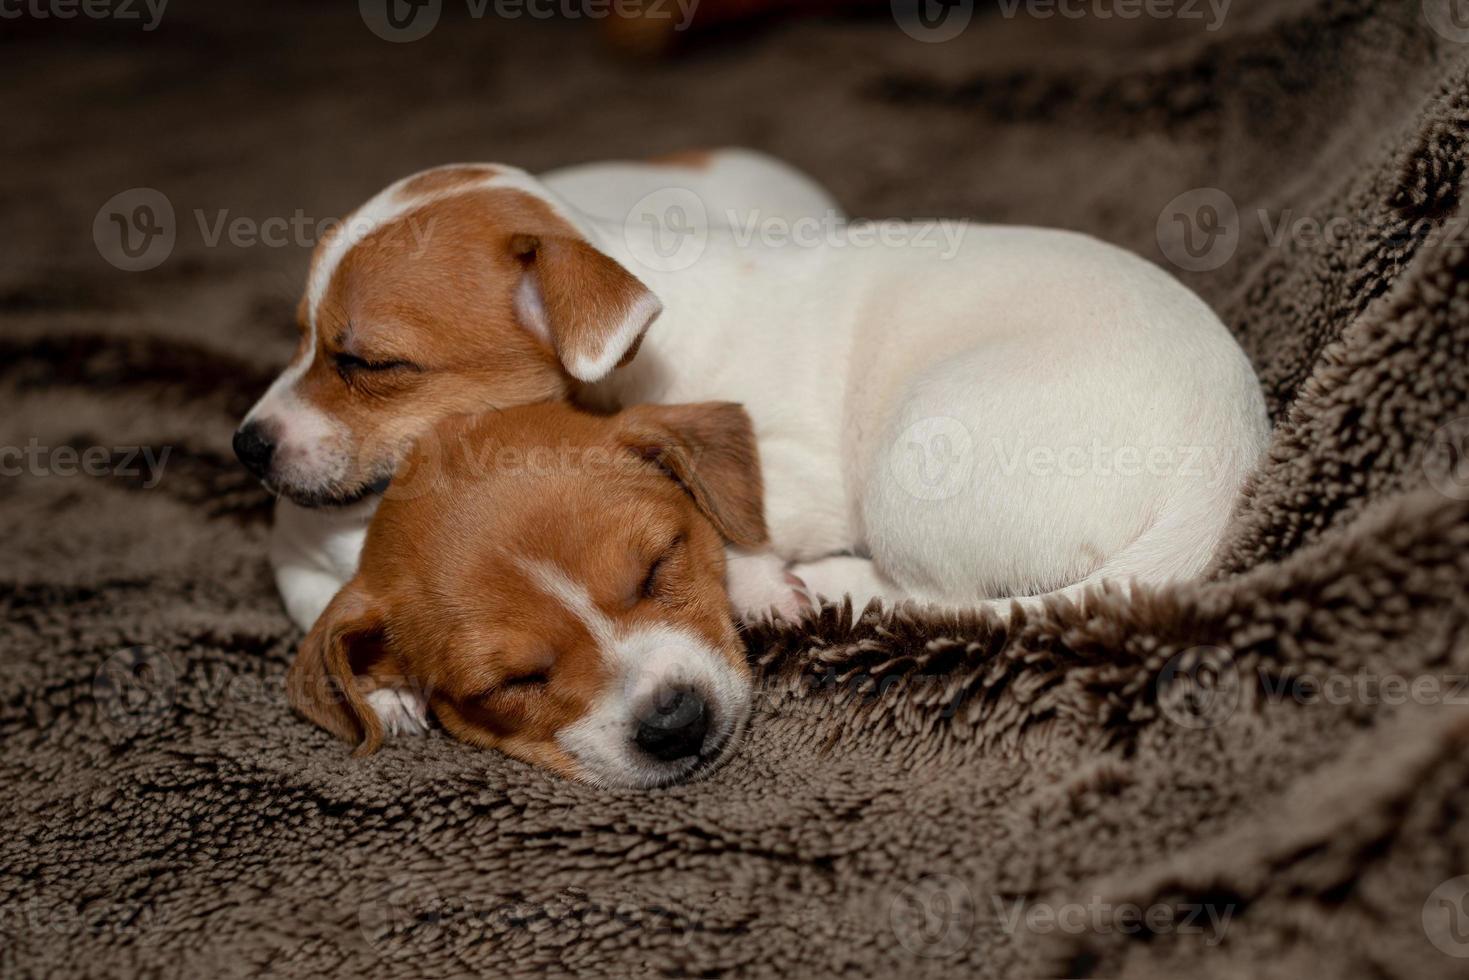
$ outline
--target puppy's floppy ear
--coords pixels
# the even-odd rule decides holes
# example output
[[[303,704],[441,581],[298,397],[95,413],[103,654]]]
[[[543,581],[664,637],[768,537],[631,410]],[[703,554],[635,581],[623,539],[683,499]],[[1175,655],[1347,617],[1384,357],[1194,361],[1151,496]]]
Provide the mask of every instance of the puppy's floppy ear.
[[[383,646],[385,624],[381,606],[355,578],[339,591],[307,634],[287,675],[287,690],[290,703],[301,715],[340,738],[356,745],[356,755],[370,754],[378,748],[384,735],[379,717],[365,699],[364,681],[370,690],[374,674],[384,671],[390,660]]]
[[[723,402],[668,406],[646,405],[631,407],[620,414],[624,443],[645,458],[654,461],[685,488],[699,508],[728,542],[747,547],[762,545],[768,537],[763,512],[763,487],[757,447],[750,418],[739,404]]]
[[[525,269],[515,297],[517,315],[531,332],[551,347],[567,372],[582,382],[595,382],[633,358],[644,333],[662,310],[662,303],[640,280],[585,240],[567,235],[516,234],[510,238],[510,249]]]

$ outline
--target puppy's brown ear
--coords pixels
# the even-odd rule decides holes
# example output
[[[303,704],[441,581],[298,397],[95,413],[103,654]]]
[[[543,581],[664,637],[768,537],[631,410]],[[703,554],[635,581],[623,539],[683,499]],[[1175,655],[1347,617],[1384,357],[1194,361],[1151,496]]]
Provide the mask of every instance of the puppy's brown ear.
[[[301,715],[340,738],[354,744],[359,755],[372,753],[380,746],[383,734],[379,718],[365,699],[364,681],[370,690],[371,675],[381,669],[388,659],[383,646],[384,621],[379,605],[355,579],[341,589],[307,634],[287,675],[287,690],[290,703]]]
[[[695,503],[728,542],[749,548],[766,543],[767,533],[763,511],[763,487],[757,447],[750,418],[739,404],[720,402],[668,406],[646,405],[631,407],[620,414],[626,444],[643,457],[656,462],[688,491]]]
[[[614,260],[584,240],[572,236],[519,234],[511,237],[510,249],[526,270],[516,293],[516,311],[527,329],[551,347],[567,373],[584,382],[596,382],[633,357],[645,331],[662,311],[662,303],[644,284]]]

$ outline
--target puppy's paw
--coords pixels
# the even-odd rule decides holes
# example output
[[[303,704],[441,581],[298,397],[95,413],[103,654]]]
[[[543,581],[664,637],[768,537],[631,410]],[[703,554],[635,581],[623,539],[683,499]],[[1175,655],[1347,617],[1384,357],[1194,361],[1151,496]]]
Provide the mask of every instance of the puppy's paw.
[[[787,587],[783,599],[774,603],[769,607],[783,618],[793,621],[814,608],[815,602],[805,583],[799,576],[788,571],[783,573],[784,580]]]
[[[794,620],[814,605],[801,578],[787,572],[784,561],[773,555],[760,553],[755,554],[730,552],[727,568],[727,584],[732,608],[736,617],[742,621],[753,621],[773,613],[788,620]]]
[[[429,732],[428,707],[423,698],[411,691],[399,688],[379,688],[366,694],[365,699],[377,715],[386,734],[393,735],[425,735]]]

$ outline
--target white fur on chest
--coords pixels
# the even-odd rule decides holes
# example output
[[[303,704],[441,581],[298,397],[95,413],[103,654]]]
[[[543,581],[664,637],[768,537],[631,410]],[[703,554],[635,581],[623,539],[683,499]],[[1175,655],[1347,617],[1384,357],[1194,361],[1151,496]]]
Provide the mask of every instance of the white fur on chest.
[[[371,497],[348,508],[306,509],[282,497],[277,503],[270,547],[270,559],[276,575],[277,585],[290,617],[304,629],[309,629],[337,592],[355,573],[369,522],[380,498]]]

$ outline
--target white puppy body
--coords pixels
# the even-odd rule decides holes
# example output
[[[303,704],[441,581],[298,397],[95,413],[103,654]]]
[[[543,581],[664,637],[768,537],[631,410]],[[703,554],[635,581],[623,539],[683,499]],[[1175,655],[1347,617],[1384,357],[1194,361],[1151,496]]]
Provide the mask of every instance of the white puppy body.
[[[862,601],[877,595],[965,607],[989,597],[1034,595],[1105,578],[1155,583],[1197,575],[1208,563],[1244,478],[1264,448],[1268,424],[1255,373],[1229,332],[1201,300],[1155,266],[1098,240],[1067,232],[955,223],[957,248],[760,245],[715,229],[694,268],[663,272],[637,260],[650,252],[624,229],[588,228],[601,247],[640,277],[665,304],[637,359],[595,389],[606,402],[730,399],[747,405],[759,439],[772,547],[816,593]]]
[[[770,206],[734,199],[774,180],[786,215],[835,216],[830,199],[803,177],[757,155],[742,155],[695,190],[706,213],[693,223],[703,250],[690,265],[665,263],[657,191],[669,181],[654,169],[622,166],[601,183],[595,170],[577,168],[564,187],[501,167],[489,181],[535,192],[652,290],[664,307],[633,362],[585,390],[586,400],[604,405],[731,400],[746,405],[758,436],[773,557],[733,556],[729,582],[736,607],[757,610],[784,594],[787,562],[814,593],[863,601],[878,596],[969,608],[987,599],[1080,588],[1104,578],[1155,583],[1196,575],[1208,563],[1244,478],[1264,447],[1268,426],[1262,397],[1248,360],[1218,318],[1184,286],[1141,258],[1087,237],[1066,232],[949,222],[937,236],[913,225],[891,225],[892,237],[846,234],[804,246],[769,242],[740,228],[741,215],[770,216]],[[306,627],[354,569],[371,502],[343,511],[306,511],[282,500],[272,555],[289,612]],[[610,343],[599,359],[615,365],[636,333]]]

